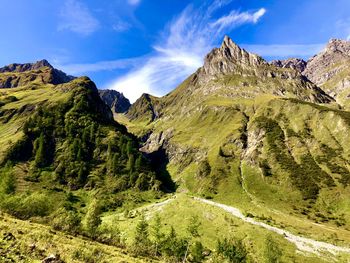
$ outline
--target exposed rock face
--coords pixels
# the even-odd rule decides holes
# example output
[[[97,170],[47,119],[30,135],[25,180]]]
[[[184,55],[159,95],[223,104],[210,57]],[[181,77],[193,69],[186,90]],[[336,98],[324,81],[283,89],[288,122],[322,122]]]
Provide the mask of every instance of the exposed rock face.
[[[269,63],[272,65],[282,68],[288,68],[293,69],[301,73],[304,71],[307,65],[307,62],[302,59],[294,58],[289,58],[291,59],[281,60],[274,60]]]
[[[203,72],[207,75],[225,74],[232,73],[236,71],[241,67],[246,68],[250,68],[258,66],[267,63],[260,56],[250,53],[241,48],[237,45],[226,35],[220,48],[216,48],[211,51],[205,58],[203,69]]]
[[[348,41],[336,39],[332,39],[327,45],[323,51],[317,55],[313,57],[308,61],[307,66],[303,73],[306,76],[317,85],[322,86],[326,82],[332,78],[345,68],[349,66],[350,58],[350,42]]]
[[[68,75],[61,71],[56,69],[45,60],[42,60],[35,63],[17,64],[11,64],[0,69],[0,88],[12,88],[29,84],[29,83],[34,82],[44,84],[54,84],[54,85],[66,83],[74,79],[74,77]]]
[[[112,112],[117,113],[122,113],[127,112],[131,105],[129,100],[121,93],[115,90],[111,90],[105,89],[107,90],[99,90],[99,94],[102,100],[111,108]]]

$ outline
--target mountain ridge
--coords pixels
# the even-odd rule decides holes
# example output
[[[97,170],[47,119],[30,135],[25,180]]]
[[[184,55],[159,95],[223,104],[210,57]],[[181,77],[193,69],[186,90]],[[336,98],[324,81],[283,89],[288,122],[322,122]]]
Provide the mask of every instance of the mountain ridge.
[[[62,71],[54,68],[46,59],[31,63],[19,64],[17,63],[8,65],[1,68],[0,69],[1,76],[0,81],[0,88],[14,88],[19,86],[23,86],[32,82],[36,82],[40,84],[51,84],[55,85],[69,82],[75,78],[75,77],[68,75]]]

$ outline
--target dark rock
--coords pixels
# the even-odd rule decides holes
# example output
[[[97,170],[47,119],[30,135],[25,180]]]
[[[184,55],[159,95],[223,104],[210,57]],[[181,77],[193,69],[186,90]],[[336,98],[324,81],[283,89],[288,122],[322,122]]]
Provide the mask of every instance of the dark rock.
[[[15,236],[11,233],[9,232],[5,233],[4,232],[3,239],[5,241],[7,241],[16,240]]]
[[[44,259],[43,258],[42,263],[63,263],[65,262],[60,259],[60,255],[54,254],[52,254],[50,255]]]
[[[102,100],[111,108],[112,112],[117,113],[122,113],[127,112],[131,105],[129,100],[121,93],[115,90],[111,90],[105,89],[107,90],[99,90],[99,94]]]

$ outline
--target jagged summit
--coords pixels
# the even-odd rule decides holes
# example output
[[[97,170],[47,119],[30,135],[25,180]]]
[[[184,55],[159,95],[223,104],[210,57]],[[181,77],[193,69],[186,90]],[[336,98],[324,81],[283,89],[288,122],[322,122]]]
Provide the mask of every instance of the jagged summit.
[[[67,74],[59,70],[54,68],[47,60],[43,59],[38,61],[34,63],[28,63],[20,64],[16,63],[5,66],[0,69],[0,88],[12,88],[21,86],[26,85],[33,82],[45,84],[52,84],[56,85],[59,84],[66,83],[74,79],[75,77],[67,75]]]
[[[214,48],[205,58],[203,69],[205,74],[211,75],[220,74],[224,74],[233,72],[240,68],[255,67],[262,64],[266,63],[264,59],[257,55],[248,52],[233,42],[231,38],[226,35],[224,39],[220,48]]]

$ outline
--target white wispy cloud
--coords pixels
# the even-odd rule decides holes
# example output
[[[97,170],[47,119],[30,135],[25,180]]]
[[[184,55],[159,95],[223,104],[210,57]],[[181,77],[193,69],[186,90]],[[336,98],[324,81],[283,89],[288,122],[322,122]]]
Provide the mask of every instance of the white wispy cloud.
[[[262,45],[258,45],[242,44],[241,46],[247,50],[253,53],[259,54],[260,56],[267,57],[281,58],[294,57],[300,57],[307,58],[314,55],[318,53],[325,47],[324,43],[320,44],[282,44]]]
[[[129,30],[131,28],[131,24],[118,18],[117,20],[116,18],[116,20],[112,26],[113,30],[117,32],[123,32]]]
[[[236,27],[246,23],[257,23],[259,19],[263,16],[266,10],[250,11],[243,12],[233,11],[227,15],[214,19],[212,17],[213,12],[232,1],[226,0],[216,0],[211,5],[203,6],[197,10],[189,6],[175,19],[169,24],[163,33],[163,37],[159,42],[154,45],[154,53],[142,64],[134,68],[124,76],[118,78],[106,86],[110,89],[115,89],[125,94],[131,101],[135,101],[143,93],[150,93],[157,96],[161,96],[168,92],[203,64],[203,58],[223,37],[222,31],[229,31]]]
[[[135,6],[139,4],[141,1],[142,0],[127,0],[127,2],[131,5]]]
[[[53,62],[54,66],[58,68],[71,75],[75,75],[78,76],[84,74],[93,72],[106,71],[114,70],[119,69],[126,69],[135,67],[144,61],[148,57],[139,57],[135,58],[131,58],[123,59],[108,61],[102,61],[94,63],[76,64],[63,64],[63,65],[58,61],[57,63]]]
[[[67,30],[83,35],[89,35],[94,32],[98,29],[100,25],[99,21],[95,18],[86,5],[81,2],[77,0],[66,0],[64,3],[62,8],[59,14],[60,16],[60,21],[58,26],[58,30],[62,31],[63,30]]]
[[[211,24],[212,27],[217,28],[217,30],[221,32],[223,30],[231,25],[233,25],[237,26],[241,24],[248,23],[257,23],[262,16],[266,13],[266,9],[262,8],[255,12],[256,13],[244,12],[240,13],[240,12],[233,10],[229,15],[221,17],[221,18]]]

